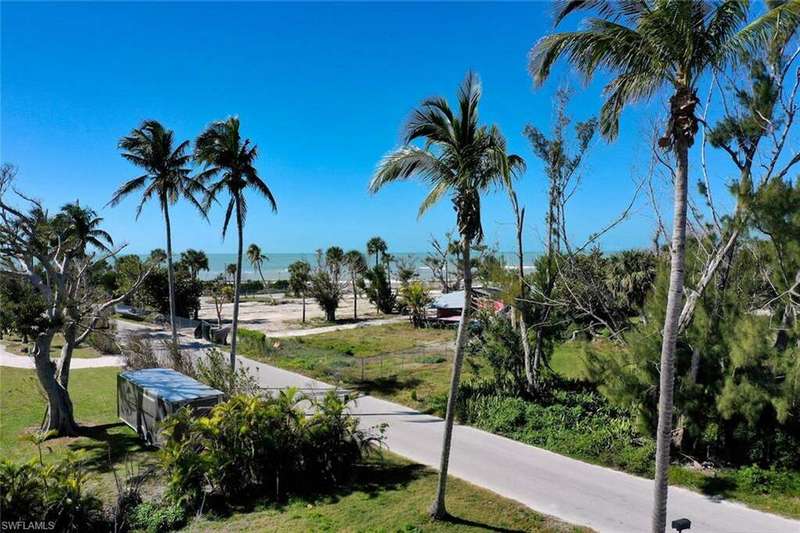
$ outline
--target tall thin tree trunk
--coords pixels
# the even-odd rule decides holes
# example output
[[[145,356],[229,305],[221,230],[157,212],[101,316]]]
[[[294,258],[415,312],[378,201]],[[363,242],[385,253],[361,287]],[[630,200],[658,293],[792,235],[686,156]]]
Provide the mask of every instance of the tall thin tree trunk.
[[[58,381],[56,377],[56,366],[49,356],[54,331],[40,333],[36,338],[34,352],[34,361],[38,379],[47,397],[47,413],[41,431],[55,431],[60,436],[77,436],[78,428],[74,419],[73,406],[67,390]]]
[[[168,278],[169,304],[170,314],[170,321],[172,341],[174,349],[178,350],[178,342],[175,311],[175,290],[174,269],[172,257],[171,225],[170,221],[168,204],[164,200],[163,208],[166,230],[166,235]]]
[[[450,387],[444,424],[440,469],[437,488],[437,493],[429,514],[436,519],[441,519],[447,516],[445,501],[446,485],[451,448],[452,435],[457,397],[465,346],[469,331],[469,321],[471,316],[472,294],[472,280],[470,264],[470,243],[468,238],[462,234],[464,275],[464,301],[461,318],[458,329]]]
[[[518,317],[520,332],[520,336],[523,349],[524,361],[524,368],[527,384],[529,391],[536,387],[536,381],[533,367],[531,359],[531,352],[526,321],[521,306],[526,294],[526,288],[524,275],[523,231],[525,210],[520,208],[514,200],[514,205],[516,213],[516,230],[518,265],[518,278],[520,286],[519,290]]]
[[[236,216],[238,240],[237,259],[237,267],[235,275],[234,298],[234,302],[232,324],[231,351],[230,356],[231,370],[234,371],[236,363],[236,354],[238,322],[240,294],[243,248],[243,228],[239,198],[236,198]],[[234,379],[233,372],[231,378]]]
[[[675,177],[673,229],[672,240],[670,281],[662,343],[660,375],[660,385],[654,493],[654,503],[652,513],[652,533],[663,533],[666,527],[668,488],[668,472],[672,431],[675,353],[684,289],[684,268],[686,233],[686,212],[688,168],[688,141],[681,136],[675,136],[675,152],[677,161]]]
[[[304,291],[302,294],[302,322],[305,323],[306,321],[306,296]]]
[[[357,291],[356,280],[354,276],[352,279],[353,294],[354,302],[354,312],[353,316],[354,320],[357,320],[357,300],[358,296]]]

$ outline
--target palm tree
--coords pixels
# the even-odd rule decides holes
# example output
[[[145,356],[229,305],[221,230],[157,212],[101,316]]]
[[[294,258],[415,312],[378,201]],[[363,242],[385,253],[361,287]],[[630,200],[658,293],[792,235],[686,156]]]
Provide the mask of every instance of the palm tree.
[[[347,266],[350,275],[353,294],[353,302],[354,306],[353,315],[354,320],[357,320],[357,302],[358,296],[357,285],[359,276],[367,269],[366,260],[363,254],[357,250],[351,250],[344,255],[344,262]]]
[[[209,261],[207,256],[203,250],[187,249],[185,252],[181,253],[181,261],[187,268],[191,276],[193,281],[196,281],[201,270],[208,271],[209,269]]]
[[[520,157],[507,155],[503,136],[495,126],[479,125],[478,106],[481,94],[480,82],[475,74],[468,73],[458,92],[458,116],[453,112],[445,99],[440,97],[426,99],[412,115],[405,129],[403,146],[384,157],[369,185],[370,192],[375,193],[388,183],[417,176],[432,187],[419,209],[419,217],[446,195],[450,195],[456,212],[457,226],[461,237],[465,300],[458,330],[445,422],[440,469],[436,498],[431,509],[433,518],[444,518],[447,514],[445,504],[445,494],[456,399],[471,313],[472,291],[470,248],[481,241],[483,236],[480,205],[481,193],[494,186],[503,186],[510,181],[512,172],[521,162]],[[424,149],[411,145],[413,141],[425,139]]]
[[[231,281],[235,281],[235,279],[237,271],[237,265],[234,263],[229,263],[231,264],[227,264],[225,270],[226,276],[229,276]]]
[[[66,238],[74,240],[79,255],[84,255],[87,247],[91,245],[101,251],[109,251],[114,242],[109,233],[99,228],[103,220],[93,209],[80,206],[79,201],[66,204],[61,208],[61,212],[54,217],[54,225],[64,225]]]
[[[341,269],[345,259],[345,255],[343,249],[337,246],[330,246],[325,253],[325,262],[332,278],[334,284],[338,284],[341,276]]]
[[[212,123],[198,137],[195,144],[195,159],[205,167],[201,175],[205,178],[217,178],[217,181],[209,186],[206,206],[217,199],[225,191],[229,197],[222,230],[223,239],[233,214],[235,218],[238,240],[234,293],[234,304],[232,324],[231,353],[230,358],[232,371],[235,365],[243,249],[243,230],[247,213],[246,190],[252,189],[263,195],[273,212],[277,212],[277,205],[272,193],[266,183],[260,178],[254,165],[257,157],[257,146],[248,139],[242,139],[240,133],[240,123],[238,117],[231,117],[226,120]]]
[[[251,264],[258,272],[262,282],[262,286],[266,289],[266,283],[262,271],[262,266],[265,261],[268,261],[268,257],[262,254],[260,247],[254,243],[249,245],[247,252],[248,259]]]
[[[665,134],[659,141],[659,147],[673,152],[676,161],[670,281],[661,352],[660,390],[652,532],[663,533],[666,523],[667,483],[672,427],[675,351],[683,295],[686,222],[686,190],[689,168],[688,153],[698,129],[696,84],[705,73],[729,63],[744,48],[765,41],[771,25],[782,18],[790,18],[795,24],[800,17],[800,1],[785,2],[739,31],[747,19],[749,2],[745,0],[728,0],[720,2],[691,2],[679,0],[641,0],[632,2],[586,1],[568,1],[561,5],[556,15],[556,25],[572,12],[584,9],[596,9],[600,16],[587,19],[580,30],[553,34],[542,38],[531,51],[530,69],[536,83],[541,85],[548,76],[555,61],[563,56],[588,80],[600,69],[608,70],[614,77],[605,88],[606,97],[600,113],[600,131],[609,141],[617,136],[621,111],[630,103],[651,98],[664,89],[671,91],[669,117]]]
[[[203,250],[188,249],[180,254],[180,263],[189,273],[193,282],[197,283],[200,270],[209,271],[209,261],[207,256]],[[193,319],[198,321],[199,315],[199,306],[195,306]]]
[[[169,206],[175,204],[180,198],[184,198],[197,208],[201,215],[205,218],[206,208],[197,200],[196,195],[205,193],[204,176],[194,177],[190,176],[190,167],[191,157],[187,152],[189,142],[185,141],[174,147],[174,133],[155,120],[146,120],[128,136],[122,138],[119,143],[123,158],[144,170],[145,174],[124,183],[113,195],[109,205],[116,206],[126,197],[136,191],[144,189],[136,211],[137,220],[145,203],[155,196],[158,200],[165,222],[166,236],[171,335],[173,344],[177,346],[178,342],[175,318],[175,278],[172,257],[172,239]]]
[[[381,256],[385,255],[388,249],[387,243],[379,236],[376,236],[369,239],[367,243],[367,254],[371,256],[374,255],[375,257],[375,266],[377,267],[379,264]]]
[[[306,319],[306,295],[311,275],[311,267],[309,263],[303,260],[298,260],[289,265],[288,269],[290,277],[289,284],[295,296],[302,296],[302,322],[305,323]]]

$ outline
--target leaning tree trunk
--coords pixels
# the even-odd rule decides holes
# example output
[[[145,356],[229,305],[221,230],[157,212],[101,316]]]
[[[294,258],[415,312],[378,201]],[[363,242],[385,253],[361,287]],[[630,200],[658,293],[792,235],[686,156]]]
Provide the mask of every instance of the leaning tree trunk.
[[[672,431],[675,354],[684,289],[684,268],[686,228],[686,214],[689,141],[679,134],[675,139],[675,153],[677,161],[675,177],[673,231],[672,238],[670,280],[662,342],[660,374],[660,384],[654,493],[654,503],[652,515],[652,533],[663,533],[666,526],[668,488],[668,472]]]
[[[436,497],[429,514],[435,519],[444,519],[447,515],[445,500],[446,484],[450,455],[456,404],[465,347],[468,333],[472,302],[472,280],[470,264],[470,242],[466,236],[462,236],[463,248],[464,282],[464,302],[457,335],[451,380],[444,425],[440,469]]]
[[[163,211],[165,220],[166,232],[166,244],[167,248],[166,253],[167,257],[169,302],[170,318],[171,333],[174,349],[178,350],[178,341],[176,323],[176,315],[175,288],[174,269],[172,255],[171,228],[168,205],[165,200],[163,207]]]
[[[49,355],[54,331],[49,331],[38,335],[35,342],[34,355],[35,366],[38,379],[47,397],[47,412],[41,428],[43,432],[54,431],[60,436],[77,436],[78,428],[74,419],[73,406],[67,390],[58,381],[56,377],[56,366],[51,360]]]
[[[232,324],[230,361],[232,373],[231,378],[233,381],[234,377],[233,371],[235,371],[239,307],[243,249],[243,228],[240,205],[238,198],[236,199],[236,216],[238,240],[237,259],[237,267],[235,275],[234,300]]]

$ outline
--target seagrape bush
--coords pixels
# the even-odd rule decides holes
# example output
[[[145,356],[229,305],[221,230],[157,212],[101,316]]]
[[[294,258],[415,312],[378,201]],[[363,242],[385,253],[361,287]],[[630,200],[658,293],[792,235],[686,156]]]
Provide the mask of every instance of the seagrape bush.
[[[278,501],[289,495],[300,495],[325,491],[346,480],[357,462],[376,444],[382,442],[383,427],[374,432],[366,432],[358,429],[358,420],[346,412],[346,402],[332,393],[318,399],[304,397],[292,388],[272,397],[238,395],[214,407],[208,416],[194,417],[186,410],[180,411],[166,422],[164,429],[166,440],[162,452],[162,463],[167,479],[167,499],[188,508],[196,508],[209,498],[229,504],[257,498]]]

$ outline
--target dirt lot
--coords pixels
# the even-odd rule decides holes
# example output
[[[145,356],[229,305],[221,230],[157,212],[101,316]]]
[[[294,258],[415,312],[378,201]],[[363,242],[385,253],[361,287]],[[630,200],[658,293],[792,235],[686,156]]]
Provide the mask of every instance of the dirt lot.
[[[316,327],[328,325],[324,320],[324,313],[313,299],[306,300],[306,324],[301,324],[302,312],[302,300],[280,294],[276,295],[247,297],[243,298],[240,304],[239,318],[240,324],[244,327],[270,333],[306,327]],[[344,297],[337,311],[337,322],[353,322],[353,296],[349,294]],[[213,301],[210,297],[202,297],[199,318],[215,323],[217,322],[217,316]],[[369,301],[362,297],[357,301],[358,319],[372,319],[381,317]],[[225,303],[222,309],[222,318],[224,323],[229,323],[232,317],[233,303]]]

